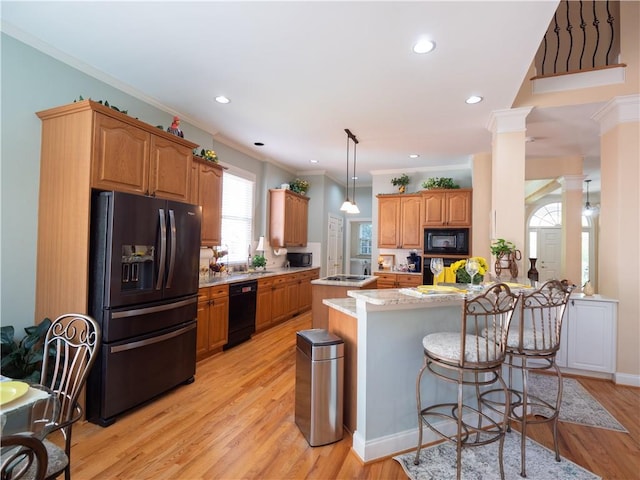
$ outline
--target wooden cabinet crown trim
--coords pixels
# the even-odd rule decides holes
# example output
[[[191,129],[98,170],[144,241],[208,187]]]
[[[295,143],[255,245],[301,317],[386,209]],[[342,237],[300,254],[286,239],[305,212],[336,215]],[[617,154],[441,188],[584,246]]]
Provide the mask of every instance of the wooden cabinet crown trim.
[[[199,145],[190,141],[172,134],[135,118],[89,99],[69,104],[41,111],[36,113],[38,117],[42,120],[70,114],[87,110],[92,110],[108,116],[158,136],[163,137],[174,142],[193,149]]]

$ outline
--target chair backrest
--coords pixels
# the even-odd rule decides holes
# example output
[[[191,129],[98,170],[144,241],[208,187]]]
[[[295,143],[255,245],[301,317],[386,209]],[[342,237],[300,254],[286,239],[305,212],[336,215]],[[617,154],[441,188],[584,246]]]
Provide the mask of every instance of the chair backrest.
[[[77,400],[91,368],[96,359],[97,354],[101,341],[101,331],[96,321],[91,317],[80,314],[66,314],[57,318],[51,325],[45,338],[44,347],[45,354],[43,360],[41,376],[41,384],[48,386],[57,394],[60,401],[60,410],[59,423],[67,421],[72,418],[77,407]]]
[[[463,307],[463,314],[461,342],[461,352],[466,352],[461,357],[461,366],[469,368],[492,368],[502,363],[506,355],[507,335],[511,320],[518,298],[505,283],[499,283],[492,286],[480,295],[466,298]],[[468,345],[469,334],[473,336],[473,345]]]
[[[554,355],[560,346],[562,322],[572,287],[557,280],[549,280],[537,289],[528,293],[523,293],[520,309],[520,324],[518,330],[518,346],[513,349],[522,354],[545,355]]]
[[[1,480],[17,480],[23,478],[28,478],[38,480],[44,479],[46,474],[48,462],[48,458],[46,449],[42,441],[30,434],[22,433],[18,434],[3,436],[1,442],[2,460],[0,470],[0,476]]]

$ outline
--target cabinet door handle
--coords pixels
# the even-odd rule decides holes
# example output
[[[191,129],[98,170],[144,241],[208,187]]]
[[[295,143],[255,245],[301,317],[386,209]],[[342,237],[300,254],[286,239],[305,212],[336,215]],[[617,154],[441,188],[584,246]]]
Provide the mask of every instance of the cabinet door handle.
[[[575,300],[571,300],[572,307],[573,306],[575,306]]]

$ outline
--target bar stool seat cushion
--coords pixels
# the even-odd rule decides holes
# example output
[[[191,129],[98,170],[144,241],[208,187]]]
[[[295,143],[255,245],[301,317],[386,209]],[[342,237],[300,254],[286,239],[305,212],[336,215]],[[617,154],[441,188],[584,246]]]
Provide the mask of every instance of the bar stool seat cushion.
[[[513,349],[534,350],[536,351],[541,350],[550,349],[554,347],[553,342],[554,340],[551,334],[545,335],[538,330],[534,331],[533,329],[524,329],[523,332],[522,345],[520,345],[519,331],[509,331],[507,338],[507,350]],[[489,330],[484,328],[483,337],[488,337]]]
[[[445,361],[449,361],[453,363],[458,363],[461,359],[461,336],[459,332],[440,332],[427,335],[423,339],[423,346],[426,352]],[[476,348],[476,341],[481,345],[487,341],[487,339],[476,335],[465,334],[465,361],[474,363],[479,362],[483,362],[496,360],[500,354],[499,349],[487,347],[488,348]]]

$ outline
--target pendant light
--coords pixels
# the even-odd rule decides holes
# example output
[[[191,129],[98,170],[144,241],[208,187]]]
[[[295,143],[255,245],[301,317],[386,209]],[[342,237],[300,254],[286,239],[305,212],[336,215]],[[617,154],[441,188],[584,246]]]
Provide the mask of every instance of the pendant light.
[[[594,214],[595,212],[595,207],[594,207],[590,204],[589,197],[589,185],[591,181],[592,180],[585,180],[586,185],[587,189],[587,194],[585,206],[584,206],[582,214],[585,216],[590,216]]]
[[[346,187],[347,193],[345,201],[341,207],[341,211],[351,214],[355,214],[360,213],[359,209],[356,204],[355,199],[355,186],[356,152],[356,146],[359,142],[353,133],[349,129],[345,129],[345,133],[347,134],[347,170]],[[352,178],[353,180],[353,202],[350,201],[348,196],[349,186],[349,164],[348,160],[349,154],[349,143],[350,139],[354,144],[354,170]]]
[[[357,138],[353,135],[354,147],[354,156],[353,165],[354,163],[353,172],[353,190],[352,188],[353,196],[353,200],[350,207],[347,211],[347,213],[352,214],[359,214],[360,211],[356,203],[356,193],[355,189],[356,171],[356,149],[358,142]],[[347,130],[348,133],[352,133],[350,132]]]
[[[342,205],[340,209],[341,211],[348,212],[351,206],[351,201],[350,203],[348,192],[349,194],[349,141],[350,137],[347,136],[347,157],[346,180],[346,189],[345,200]],[[345,130],[348,134],[348,130]]]

